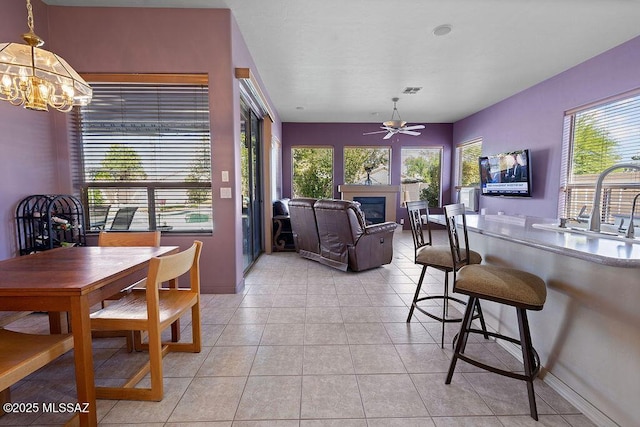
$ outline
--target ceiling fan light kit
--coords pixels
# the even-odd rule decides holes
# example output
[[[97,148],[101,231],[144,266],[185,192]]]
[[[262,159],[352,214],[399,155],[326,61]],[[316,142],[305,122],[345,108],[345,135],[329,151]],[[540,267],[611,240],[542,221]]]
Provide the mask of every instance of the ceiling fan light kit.
[[[363,133],[363,135],[366,135],[382,133],[387,133],[382,139],[389,139],[394,135],[399,133],[413,136],[417,136],[421,134],[420,132],[416,132],[415,130],[424,129],[425,125],[415,125],[407,126],[407,122],[402,120],[396,106],[397,102],[400,98],[394,97],[392,100],[394,104],[391,120],[383,122],[380,128],[385,130]]]

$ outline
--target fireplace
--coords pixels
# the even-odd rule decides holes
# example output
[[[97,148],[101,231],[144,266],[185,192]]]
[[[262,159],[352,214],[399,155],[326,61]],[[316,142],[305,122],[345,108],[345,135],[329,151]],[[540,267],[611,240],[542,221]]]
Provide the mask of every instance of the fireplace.
[[[367,216],[368,221],[373,217],[383,216],[384,220],[378,222],[383,222],[387,221],[396,222],[396,210],[398,209],[400,186],[384,185],[338,185],[338,190],[341,194],[342,200],[355,200],[360,201],[364,205],[369,198],[377,199],[377,202],[384,201],[384,205],[382,210],[378,209]],[[365,205],[362,210],[366,210]],[[365,200],[364,204],[361,199]]]
[[[354,197],[353,200],[360,203],[361,209],[364,213],[367,224],[376,224],[385,222],[386,215],[385,217],[386,197]]]

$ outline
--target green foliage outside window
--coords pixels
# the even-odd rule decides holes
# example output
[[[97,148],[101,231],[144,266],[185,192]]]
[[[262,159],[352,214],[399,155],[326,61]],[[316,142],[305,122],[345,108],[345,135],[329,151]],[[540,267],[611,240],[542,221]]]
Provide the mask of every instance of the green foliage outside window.
[[[389,166],[390,148],[388,147],[377,148],[369,147],[345,147],[344,152],[344,184],[363,184],[367,176],[367,168],[374,171],[381,166]],[[377,183],[385,185],[389,184],[388,171],[387,172],[387,182]]]
[[[460,179],[459,186],[480,186],[480,175],[478,158],[481,156],[482,148],[481,142],[479,143],[474,143],[463,146],[459,148],[460,152]]]
[[[619,162],[620,158],[616,151],[617,144],[616,140],[612,138],[606,130],[598,126],[596,118],[591,114],[584,114],[577,117],[574,130],[573,153],[573,175],[594,174],[598,174],[607,168]]]
[[[292,188],[293,197],[329,198],[333,198],[333,148],[292,148],[292,163],[293,167]]]
[[[407,184],[412,183],[423,183],[427,186],[420,189],[419,196],[420,200],[426,200],[431,208],[440,206],[440,168],[441,150],[437,149],[422,150],[408,149],[406,151],[416,152],[408,157],[403,156],[403,183]]]

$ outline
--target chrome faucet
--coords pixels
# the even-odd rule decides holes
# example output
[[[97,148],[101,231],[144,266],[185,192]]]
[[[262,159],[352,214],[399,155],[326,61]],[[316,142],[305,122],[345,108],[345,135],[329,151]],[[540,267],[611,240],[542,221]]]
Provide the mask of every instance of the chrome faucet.
[[[625,237],[628,238],[633,239],[634,237],[634,214],[638,198],[640,198],[640,193],[638,193],[634,198],[632,204],[631,214],[630,219],[630,223],[625,234]]]
[[[599,176],[596,183],[593,207],[591,213],[588,224],[588,229],[591,231],[600,232],[601,221],[600,214],[600,208],[602,185],[605,177],[613,171],[621,168],[630,169],[635,169],[640,171],[640,165],[632,163],[620,163],[612,166],[604,170]]]

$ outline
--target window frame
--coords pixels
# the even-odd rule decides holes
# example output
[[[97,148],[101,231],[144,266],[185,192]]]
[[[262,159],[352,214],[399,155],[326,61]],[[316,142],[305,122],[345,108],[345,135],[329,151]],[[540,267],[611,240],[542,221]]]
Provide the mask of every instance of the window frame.
[[[80,107],[75,107],[75,121],[72,125],[74,152],[78,154],[74,174],[76,178],[76,184],[80,191],[85,211],[87,233],[98,232],[100,229],[92,229],[90,212],[91,208],[89,192],[93,188],[129,189],[133,191],[146,192],[146,205],[141,207],[148,209],[148,230],[160,230],[164,233],[167,232],[179,234],[202,234],[211,235],[213,231],[213,191],[211,179],[204,181],[157,181],[152,180],[126,181],[88,181],[85,172],[85,156],[83,150],[82,131],[79,127],[80,121]],[[206,221],[208,226],[199,229],[192,227],[174,230],[170,227],[159,225],[162,207],[157,205],[162,197],[156,195],[163,190],[174,190],[176,189],[185,190],[200,189],[209,190],[211,197],[210,202],[204,204],[205,209],[211,219]],[[208,142],[209,178],[213,176],[213,168],[211,160],[212,142],[211,131],[208,75],[204,74],[111,74],[87,73],[82,75],[85,80],[91,84],[137,85],[143,85],[147,84],[155,86],[170,85],[183,85],[203,86],[207,88],[206,104],[208,119]],[[132,232],[141,230],[132,228]]]
[[[478,170],[477,178],[478,180],[477,184],[473,185],[466,185],[462,183],[462,176],[463,172],[462,167],[463,150],[466,149],[473,147],[471,146],[479,145],[480,149],[480,156],[482,153],[483,139],[481,136],[462,142],[456,146],[455,157],[455,168],[456,172],[455,177],[455,183],[454,185],[457,190],[463,187],[469,187],[480,188],[480,178],[479,165],[476,158],[476,166]]]

